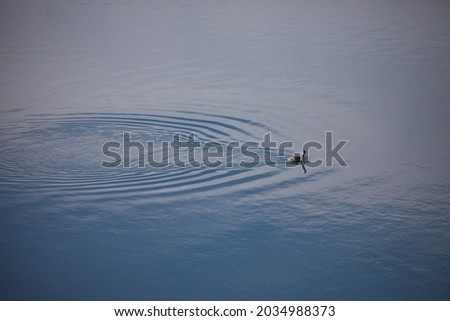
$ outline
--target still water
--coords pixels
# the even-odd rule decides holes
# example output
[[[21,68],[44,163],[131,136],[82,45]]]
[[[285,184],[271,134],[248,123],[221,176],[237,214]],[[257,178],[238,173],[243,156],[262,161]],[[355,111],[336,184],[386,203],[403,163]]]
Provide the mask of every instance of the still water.
[[[450,300],[450,158],[448,125],[450,118],[450,4],[445,1],[405,1],[212,1],[77,1],[1,1],[0,10],[0,300]],[[179,133],[185,137],[194,131],[201,142],[260,141],[268,131],[277,142],[291,141],[295,144],[288,152],[299,151],[307,141],[325,142],[325,131],[332,131],[334,140],[349,140],[340,153],[350,166],[310,167],[305,175],[300,167],[188,167],[139,168],[133,159],[130,168],[102,168],[102,145],[129,132],[135,141],[161,143]],[[325,152],[312,149],[309,158],[323,158]]]

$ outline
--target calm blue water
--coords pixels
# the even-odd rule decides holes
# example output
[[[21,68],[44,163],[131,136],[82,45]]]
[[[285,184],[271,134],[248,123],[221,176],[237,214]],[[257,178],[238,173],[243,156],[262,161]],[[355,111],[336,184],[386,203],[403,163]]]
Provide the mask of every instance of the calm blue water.
[[[450,129],[450,5],[445,1],[311,1],[185,2],[47,1],[1,1],[0,8],[0,300],[450,300]],[[300,150],[305,142],[315,140],[325,144],[325,131],[333,131],[335,140],[349,140],[340,153],[351,167],[313,167],[305,174],[298,168],[258,166],[254,168],[138,168],[135,158],[130,168],[101,168],[103,142],[121,139],[122,132],[130,132],[134,140],[162,142],[178,132],[185,136],[195,131],[201,141],[260,141],[268,131],[276,141],[291,140],[296,146],[288,151]],[[310,158],[323,157],[323,151],[311,151]]]

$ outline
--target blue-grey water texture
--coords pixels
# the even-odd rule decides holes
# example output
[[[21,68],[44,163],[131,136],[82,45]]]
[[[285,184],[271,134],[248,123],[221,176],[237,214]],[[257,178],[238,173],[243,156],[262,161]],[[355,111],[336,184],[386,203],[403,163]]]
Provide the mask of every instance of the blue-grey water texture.
[[[368,1],[8,1],[0,4],[0,300],[450,300],[450,4],[446,1]],[[190,167],[140,168],[132,156],[131,168],[101,168],[103,142],[120,139],[128,131],[134,141],[162,143],[178,132],[185,138],[193,131],[200,142],[259,141],[268,131],[276,141],[292,140],[295,145],[289,152],[299,151],[307,140],[325,143],[325,131],[333,131],[333,143],[349,140],[339,153],[351,166],[313,167],[304,175],[300,167],[284,168],[284,158],[277,158],[278,166],[200,168]],[[324,158],[324,150],[310,150],[310,158]],[[235,152],[234,165],[243,157]]]

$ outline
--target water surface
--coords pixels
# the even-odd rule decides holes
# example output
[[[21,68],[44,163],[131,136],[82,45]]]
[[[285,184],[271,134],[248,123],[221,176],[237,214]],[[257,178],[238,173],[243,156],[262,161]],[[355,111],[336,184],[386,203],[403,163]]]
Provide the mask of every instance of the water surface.
[[[0,300],[450,300],[450,185],[449,181],[450,59],[450,6],[444,1],[414,1],[312,1],[204,2],[12,1],[2,1],[0,8],[0,262]],[[185,137],[194,131],[202,142],[259,141],[270,131],[276,141],[291,140],[299,151],[305,142],[313,140],[325,143],[325,131],[333,131],[335,141],[349,140],[341,154],[351,167],[311,167],[305,175],[298,167],[211,168],[193,167],[138,168],[135,158],[129,168],[101,168],[102,146],[106,141],[121,139],[123,132],[130,132],[135,140],[163,142],[178,132]],[[310,158],[324,157],[323,151],[311,151]]]

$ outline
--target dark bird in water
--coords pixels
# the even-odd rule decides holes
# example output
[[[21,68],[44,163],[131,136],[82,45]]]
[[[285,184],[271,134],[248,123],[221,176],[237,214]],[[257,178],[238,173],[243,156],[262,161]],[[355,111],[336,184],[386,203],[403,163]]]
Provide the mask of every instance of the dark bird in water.
[[[306,152],[305,149],[301,155],[297,154],[296,154],[293,156],[288,158],[287,162],[290,163],[301,164],[304,171],[304,173],[306,173],[306,169],[304,164],[305,162],[305,158]]]
[[[299,155],[296,155],[289,157],[287,161],[289,163],[299,163],[301,160],[301,156]]]
[[[294,154],[294,156],[288,158],[287,162],[290,163],[297,163],[304,162],[306,151],[303,151],[303,154]]]

